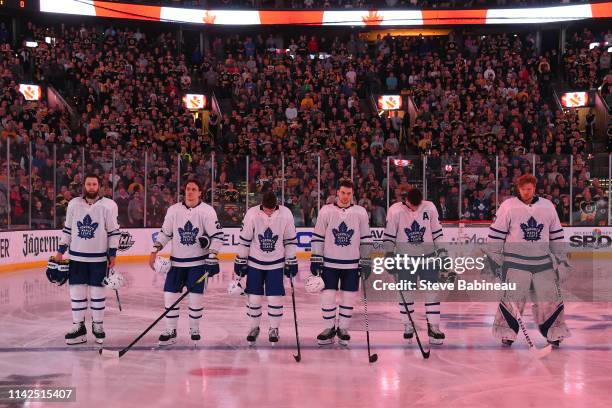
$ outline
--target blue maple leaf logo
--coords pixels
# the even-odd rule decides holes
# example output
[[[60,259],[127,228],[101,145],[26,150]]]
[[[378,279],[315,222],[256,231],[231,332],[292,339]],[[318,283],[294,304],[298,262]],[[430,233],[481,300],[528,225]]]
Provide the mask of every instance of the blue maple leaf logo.
[[[278,240],[278,235],[274,235],[272,230],[268,227],[263,234],[258,234],[258,239],[260,243],[260,247],[262,251],[267,252],[273,252],[276,244]]]
[[[413,221],[410,228],[405,228],[404,231],[407,237],[409,243],[424,243],[424,235],[427,227],[421,227],[417,221]]]
[[[520,227],[523,232],[525,241],[530,241],[532,242],[541,240],[541,233],[544,227],[543,223],[539,225],[537,221],[532,215],[527,222],[527,224],[523,223],[520,224]]]
[[[335,245],[342,246],[342,247],[351,245],[351,239],[354,234],[354,229],[349,229],[344,220],[338,227],[338,229],[331,229],[334,236],[335,241]]]
[[[78,237],[85,239],[93,239],[95,235],[95,232],[99,225],[99,224],[93,221],[90,215],[86,215],[82,222],[77,220]]]
[[[183,228],[178,228],[179,235],[180,237],[180,241],[182,245],[186,245],[188,246],[196,244],[197,236],[199,232],[199,228],[194,228],[192,223],[189,221],[187,221]]]

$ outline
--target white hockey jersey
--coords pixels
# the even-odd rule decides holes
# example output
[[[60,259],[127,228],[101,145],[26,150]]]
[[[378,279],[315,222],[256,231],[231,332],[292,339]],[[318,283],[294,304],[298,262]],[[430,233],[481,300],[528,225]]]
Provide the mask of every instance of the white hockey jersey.
[[[179,202],[168,208],[160,233],[156,237],[154,241],[164,246],[171,241],[171,255],[170,259],[173,266],[180,267],[190,267],[204,264],[208,256],[208,251],[217,253],[221,248],[224,240],[223,232],[215,211],[210,205],[201,202],[194,207],[188,207],[185,202]],[[202,248],[199,241],[201,236],[208,236],[210,243],[208,250]]]
[[[443,229],[440,223],[437,209],[431,201],[423,200],[414,212],[404,202],[398,202],[394,204],[389,208],[383,242],[383,247],[386,252],[414,255],[420,255],[431,256],[434,252],[437,246],[443,239]]]
[[[60,246],[60,252],[68,251],[70,260],[85,262],[105,262],[110,254],[115,257],[121,235],[118,222],[118,207],[113,200],[103,197],[98,198],[93,204],[89,204],[84,197],[76,197],[69,202]]]
[[[287,207],[280,206],[269,216],[263,211],[263,207],[259,205],[249,209],[244,218],[239,239],[238,257],[248,259],[248,266],[262,270],[269,270],[282,269],[286,259],[296,258],[297,240],[293,215]]]
[[[368,216],[364,207],[356,205],[342,208],[335,203],[323,206],[320,211],[311,241],[313,255],[323,256],[325,267],[340,269],[358,269],[359,258],[369,258],[372,247],[372,239]]]
[[[566,254],[563,248],[564,231],[553,203],[547,199],[535,196],[531,204],[526,204],[516,196],[506,200],[501,204],[497,211],[495,220],[489,229],[488,244],[494,255],[502,259],[506,267],[514,267],[535,272],[552,268],[550,255],[552,251],[559,260],[566,260]]]

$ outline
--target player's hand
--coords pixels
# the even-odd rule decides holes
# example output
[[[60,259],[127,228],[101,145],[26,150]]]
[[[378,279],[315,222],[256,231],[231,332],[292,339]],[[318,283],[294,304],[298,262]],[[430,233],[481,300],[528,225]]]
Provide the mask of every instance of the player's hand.
[[[155,270],[154,264],[157,257],[157,252],[151,252],[149,258],[149,265],[152,270]]]
[[[111,269],[115,267],[116,259],[116,257],[109,257],[108,262],[108,268]]]
[[[361,258],[359,261],[359,273],[363,280],[367,280],[371,274],[372,272],[372,262],[370,258]]]
[[[313,275],[318,276],[323,272],[323,257],[321,256],[316,255],[312,255],[310,259],[310,270]]]
[[[248,270],[247,259],[245,258],[241,258],[237,256],[235,259],[234,264],[234,272],[237,276],[241,278],[247,276]]]
[[[220,272],[220,268],[219,266],[218,259],[215,257],[209,257],[209,258],[205,260],[205,271],[209,273],[209,278],[214,276]]]
[[[296,276],[298,272],[298,266],[297,259],[295,258],[290,258],[292,259],[287,259],[285,263],[283,272],[286,277],[291,278]]]
[[[59,252],[57,252],[53,258],[56,262],[61,262],[63,259],[63,254]]]

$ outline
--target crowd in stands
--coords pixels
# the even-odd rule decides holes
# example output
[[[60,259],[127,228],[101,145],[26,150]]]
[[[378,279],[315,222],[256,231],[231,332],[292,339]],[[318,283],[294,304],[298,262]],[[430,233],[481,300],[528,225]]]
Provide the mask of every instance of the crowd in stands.
[[[239,226],[246,207],[257,203],[262,192],[273,189],[293,213],[297,226],[313,226],[320,206],[333,199],[340,178],[353,178],[356,184],[356,202],[368,209],[373,227],[385,224],[387,205],[401,199],[402,192],[426,179],[427,197],[437,204],[442,220],[491,220],[497,205],[513,193],[513,179],[526,172],[536,172],[539,194],[552,200],[563,222],[594,224],[608,223],[607,193],[591,174],[589,145],[575,112],[561,112],[553,102],[551,84],[561,70],[575,82],[586,77],[594,87],[609,74],[609,53],[605,50],[586,52],[587,68],[581,62],[588,31],[568,35],[567,53],[560,59],[555,53],[538,54],[533,35],[494,34],[485,36],[456,32],[444,37],[380,37],[371,43],[347,31],[346,37],[257,35],[212,37],[206,52],[187,50],[171,32],[158,33],[114,27],[68,26],[60,28],[27,23],[23,38],[39,40],[37,49],[3,42],[1,50],[0,130],[3,138],[0,154],[0,217],[6,226],[9,200],[11,226],[29,224],[39,229],[61,225],[68,201],[81,193],[82,173],[95,170],[103,179],[103,192],[117,201],[122,227],[158,227],[187,177],[196,176],[205,184],[204,200],[213,202],[223,226]],[[211,90],[231,107],[219,117],[212,114],[208,128],[183,107],[182,95],[193,90]],[[378,114],[371,101],[372,94],[408,92],[418,112],[411,128],[407,116]],[[25,102],[16,85],[24,81],[53,86],[69,103],[73,112],[55,110],[45,102]],[[11,162],[6,162],[8,139]]]

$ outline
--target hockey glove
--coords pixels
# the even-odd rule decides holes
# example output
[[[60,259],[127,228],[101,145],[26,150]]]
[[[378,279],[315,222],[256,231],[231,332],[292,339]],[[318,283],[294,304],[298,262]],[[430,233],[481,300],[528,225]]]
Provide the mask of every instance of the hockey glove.
[[[214,276],[220,272],[220,268],[219,266],[218,259],[215,254],[211,254],[205,261],[204,266],[209,278]]]
[[[50,256],[48,263],[46,273],[49,282],[56,284],[59,286],[61,286],[67,282],[69,278],[69,260],[64,260],[56,262],[54,258]]]
[[[247,260],[246,258],[241,258],[237,256],[235,259],[234,264],[234,273],[239,277],[243,277],[247,276],[248,271]]]
[[[372,272],[372,260],[369,258],[361,258],[359,261],[359,272],[360,276],[363,280],[367,280],[371,274]]]
[[[208,249],[210,246],[210,238],[206,235],[204,235],[198,238],[201,248],[206,249]]]
[[[298,263],[296,258],[289,258],[291,259],[287,259],[285,263],[283,272],[286,277],[291,278],[296,276],[298,272]]]
[[[316,255],[312,255],[310,259],[310,270],[313,275],[318,276],[323,272],[323,257],[321,256]]]

